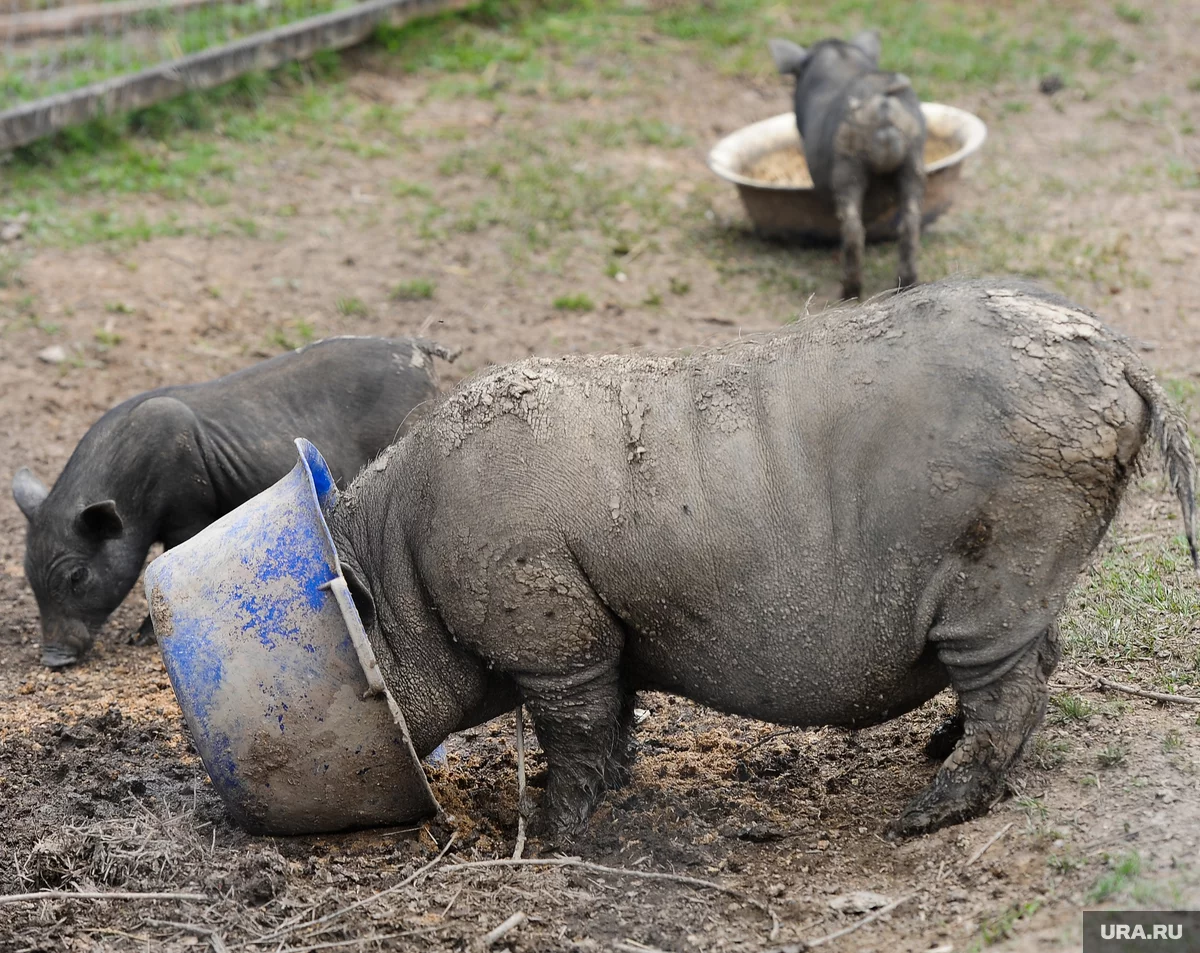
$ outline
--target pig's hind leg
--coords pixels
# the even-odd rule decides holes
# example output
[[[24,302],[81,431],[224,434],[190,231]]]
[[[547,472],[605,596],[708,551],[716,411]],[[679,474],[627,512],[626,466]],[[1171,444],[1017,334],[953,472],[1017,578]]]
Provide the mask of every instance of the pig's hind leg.
[[[1048,698],[1047,680],[1058,662],[1060,651],[1056,624],[1051,622],[1037,639],[1010,655],[978,667],[947,665],[961,704],[962,736],[942,764],[932,784],[914,799],[890,829],[893,834],[908,835],[932,831],[983,814],[1003,792],[1006,776],[1044,716]],[[990,679],[989,670],[1003,673]]]
[[[910,158],[898,174],[898,188],[900,201],[899,243],[900,257],[898,283],[901,289],[916,285],[918,278],[917,261],[918,257],[922,215],[921,208],[925,190],[926,178],[921,151]]]
[[[868,178],[866,170],[857,159],[839,155],[835,159],[832,182],[837,215],[841,232],[843,276],[842,295],[844,299],[858,298],[861,294],[863,258],[865,247],[865,230],[862,218],[864,198],[867,190]]]

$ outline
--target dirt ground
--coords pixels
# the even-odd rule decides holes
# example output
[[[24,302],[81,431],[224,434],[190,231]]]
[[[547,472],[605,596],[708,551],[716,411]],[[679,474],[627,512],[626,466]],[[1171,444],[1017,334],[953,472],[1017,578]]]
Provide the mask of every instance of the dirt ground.
[[[1079,647],[1053,680],[1057,703],[1004,799],[984,818],[896,845],[882,839],[883,827],[934,774],[922,745],[953,703],[947,696],[878,729],[777,732],[773,726],[714,714],[673,697],[646,695],[633,783],[606,797],[576,853],[596,864],[694,877],[722,888],[571,868],[453,868],[455,864],[510,856],[517,826],[512,716],[450,740],[450,763],[432,778],[452,822],[314,838],[251,838],[228,822],[192,747],[156,649],[126,644],[146,609],[135,589],[84,664],[59,672],[39,666],[37,610],[22,571],[24,521],[6,492],[0,510],[0,895],[51,888],[201,893],[207,899],[0,904],[0,951],[67,950],[466,950],[517,910],[529,918],[491,948],[513,950],[766,951],[839,932],[870,912],[858,890],[901,901],[892,912],[825,946],[836,951],[1076,950],[1082,905],[1200,905],[1200,729],[1195,708],[1100,692],[1073,662],[1126,682],[1187,670],[1178,690],[1196,694],[1200,622],[1184,617],[1194,577],[1182,567],[1175,504],[1154,472],[1138,483],[1103,550],[1116,560],[1170,560],[1152,584],[1166,608],[1151,618],[1117,593],[1118,620],[1098,615],[1105,574],[1093,570],[1070,610],[1081,631],[1094,624],[1182,630],[1164,649],[1121,660]],[[372,51],[349,57],[339,101],[403,113],[403,136],[367,153],[299,133],[270,142],[226,179],[219,205],[199,192],[74,195],[70,214],[173,215],[179,232],[132,243],[34,244],[20,253],[19,280],[0,292],[0,458],[52,480],[87,427],[115,402],[150,387],[223,374],[306,338],[342,333],[424,333],[464,350],[443,381],[528,354],[683,347],[773,327],[836,293],[838,270],[833,251],[795,252],[750,237],[734,193],[708,180],[703,154],[717,135],[788,108],[780,85],[728,76],[684,55],[671,59],[671,75],[598,98],[437,96],[433,77],[406,74]],[[1200,426],[1200,274],[1195,267],[1200,189],[1164,169],[1196,169],[1200,140],[1180,117],[1195,107],[1200,4],[1165,4],[1148,31],[1102,5],[1080,5],[1079,29],[1100,25],[1137,57],[1118,81],[1086,77],[1050,98],[1030,84],[964,93],[958,103],[988,120],[991,136],[952,211],[925,236],[925,277],[965,270],[1016,270],[1043,276],[1130,333]],[[582,117],[600,124],[669,108],[679,141],[582,146],[563,160],[641,189],[646,168],[659,189],[649,200],[589,211],[580,197],[571,226],[512,250],[524,202],[546,213],[520,182],[480,170]],[[583,58],[557,64],[557,84],[601,84],[598,65]],[[875,292],[894,274],[894,247],[871,250]],[[591,309],[554,306],[555,298],[586,293]],[[454,838],[446,855],[415,881],[406,881]],[[57,343],[67,358],[54,365],[37,354]],[[505,225],[488,216],[509,207]]]

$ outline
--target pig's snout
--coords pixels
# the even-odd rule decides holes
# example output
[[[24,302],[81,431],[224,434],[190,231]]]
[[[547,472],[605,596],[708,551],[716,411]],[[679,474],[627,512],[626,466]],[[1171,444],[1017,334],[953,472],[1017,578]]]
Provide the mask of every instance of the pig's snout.
[[[77,620],[54,620],[44,624],[41,660],[43,665],[54,668],[69,666],[79,661],[86,655],[93,645],[94,637],[84,622]]]

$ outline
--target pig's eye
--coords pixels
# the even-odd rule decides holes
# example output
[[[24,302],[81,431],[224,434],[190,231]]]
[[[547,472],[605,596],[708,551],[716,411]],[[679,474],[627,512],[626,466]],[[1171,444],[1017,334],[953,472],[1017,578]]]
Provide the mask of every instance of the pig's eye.
[[[69,576],[69,579],[72,586],[79,586],[88,578],[88,568],[80,566],[72,570]]]

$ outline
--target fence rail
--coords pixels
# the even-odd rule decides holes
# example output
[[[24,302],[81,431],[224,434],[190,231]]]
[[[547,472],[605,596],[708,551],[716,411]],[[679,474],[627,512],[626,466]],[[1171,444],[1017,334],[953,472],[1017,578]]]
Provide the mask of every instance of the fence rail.
[[[364,40],[382,21],[395,22],[468,6],[474,0],[370,0],[316,13],[322,0],[307,0],[307,9],[293,0],[112,0],[108,2],[67,4],[51,9],[24,9],[0,16],[0,43],[4,44],[3,70],[0,76],[0,153],[25,145],[65,127],[103,115],[139,108],[189,91],[210,88],[252,71],[269,69],[328,50],[341,49]],[[293,15],[293,21],[252,32],[227,42],[210,42],[269,20],[273,14]],[[144,59],[159,59],[154,65],[126,69]],[[199,50],[186,53],[181,37]],[[18,100],[17,105],[7,106],[5,100]],[[191,22],[188,17],[212,20]]]

